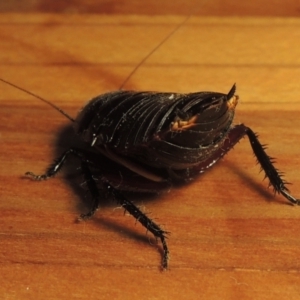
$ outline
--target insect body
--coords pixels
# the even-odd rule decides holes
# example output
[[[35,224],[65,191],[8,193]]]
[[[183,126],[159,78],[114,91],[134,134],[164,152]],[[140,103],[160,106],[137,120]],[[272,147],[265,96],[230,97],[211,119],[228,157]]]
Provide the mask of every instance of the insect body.
[[[212,92],[202,92],[187,94],[122,91],[108,93],[92,99],[82,110],[74,121],[75,133],[89,145],[89,149],[71,148],[65,151],[43,175],[36,175],[30,172],[25,173],[36,180],[48,179],[56,174],[70,155],[77,157],[81,163],[81,168],[85,178],[87,186],[93,200],[93,205],[88,213],[81,215],[81,219],[86,219],[93,216],[98,207],[102,197],[101,190],[113,197],[127,211],[132,215],[148,230],[157,238],[161,240],[163,248],[162,267],[167,269],[169,252],[166,241],[167,232],[154,222],[121,193],[126,190],[147,192],[163,190],[175,182],[190,180],[213,165],[223,156],[243,137],[247,135],[250,141],[251,146],[258,161],[276,192],[281,194],[293,204],[299,204],[300,201],[291,195],[278,171],[273,165],[272,159],[266,154],[264,146],[260,143],[256,134],[248,127],[242,124],[232,126],[235,108],[238,101],[234,85],[228,94]],[[103,164],[103,157],[106,158]]]
[[[75,125],[76,132],[88,143],[103,154],[138,173],[142,172],[142,166],[148,166],[169,171],[175,171],[194,167],[209,157],[223,141],[230,129],[238,96],[233,96],[234,86],[228,95],[217,93],[207,93],[203,92],[183,95],[183,94],[120,91],[99,96],[94,99],[85,107],[76,120]],[[165,181],[164,175],[149,175],[150,180],[159,181]],[[134,165],[139,164],[138,168],[131,167],[131,161]],[[141,173],[145,177],[149,176]]]

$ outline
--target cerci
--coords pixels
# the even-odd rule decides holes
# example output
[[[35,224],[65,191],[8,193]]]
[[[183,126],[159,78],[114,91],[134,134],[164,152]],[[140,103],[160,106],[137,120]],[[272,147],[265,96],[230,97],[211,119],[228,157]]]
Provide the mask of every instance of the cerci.
[[[104,194],[112,197],[129,213],[157,238],[161,241],[163,249],[162,268],[167,268],[169,252],[166,240],[166,232],[121,193],[126,190],[145,192],[161,191],[176,182],[189,181],[212,166],[231,149],[243,137],[247,135],[256,158],[264,171],[276,193],[280,193],[293,204],[299,204],[300,201],[291,195],[279,171],[274,167],[272,158],[265,153],[265,147],[260,143],[256,134],[248,127],[243,124],[232,125],[235,110],[238,100],[234,85],[227,94],[215,92],[201,92],[185,94],[171,93],[125,91],[117,91],[101,95],[91,100],[82,110],[74,121],[74,128],[77,135],[89,145],[89,150],[74,148],[67,149],[43,175],[36,175],[30,171],[25,174],[36,180],[44,180],[54,176],[61,168],[70,155],[79,159],[89,192],[93,200],[93,204],[89,212],[80,216],[81,220],[92,217],[97,209]]]

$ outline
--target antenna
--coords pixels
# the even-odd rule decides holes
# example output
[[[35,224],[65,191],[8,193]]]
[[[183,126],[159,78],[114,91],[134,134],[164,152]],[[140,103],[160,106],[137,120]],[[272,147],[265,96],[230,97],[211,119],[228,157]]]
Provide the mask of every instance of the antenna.
[[[136,72],[141,65],[160,47],[179,29],[182,25],[186,23],[191,16],[192,15],[189,15],[179,24],[157,45],[138,63],[127,77],[122,84],[119,89],[122,89],[124,86],[129,80]]]
[[[49,105],[55,109],[71,121],[74,122],[76,121],[60,108],[49,101],[45,99],[40,96],[33,93],[14,84],[1,78],[0,77],[0,81],[1,81],[19,90],[36,98],[44,102]]]

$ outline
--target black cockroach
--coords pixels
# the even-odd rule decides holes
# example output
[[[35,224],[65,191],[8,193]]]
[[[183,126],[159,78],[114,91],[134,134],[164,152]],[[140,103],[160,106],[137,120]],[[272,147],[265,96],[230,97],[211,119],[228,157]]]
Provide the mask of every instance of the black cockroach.
[[[86,142],[89,149],[68,148],[43,175],[36,175],[30,171],[25,174],[35,180],[43,180],[53,177],[59,171],[70,155],[77,157],[81,163],[81,169],[93,202],[90,212],[81,215],[79,219],[87,219],[93,216],[98,208],[102,197],[101,191],[111,196],[127,211],[157,238],[161,240],[163,248],[162,268],[166,269],[168,265],[169,252],[166,240],[167,232],[152,220],[123,195],[122,191],[151,192],[157,192],[170,187],[173,183],[189,181],[212,166],[230,150],[242,138],[247,135],[256,158],[275,192],[281,194],[293,204],[300,205],[300,200],[292,196],[287,188],[280,171],[275,168],[273,159],[265,153],[266,147],[259,142],[258,137],[251,129],[243,124],[232,125],[235,109],[238,102],[238,97],[235,93],[236,88],[234,84],[227,94],[215,92],[200,92],[187,94],[126,91],[121,90],[101,95],[93,99],[84,107],[75,120],[55,105],[39,96],[17,86],[0,78],[0,80],[17,88],[49,104],[73,122],[75,131],[78,137]],[[180,24],[161,42],[143,58],[132,71],[123,83],[121,89],[138,68],[189,19],[190,15]]]
[[[81,163],[81,168],[94,204],[87,214],[81,214],[80,219],[87,219],[92,217],[98,208],[101,198],[101,190],[113,197],[117,202],[157,238],[161,240],[163,250],[162,267],[167,269],[169,252],[166,240],[166,232],[125,197],[121,192],[127,190],[145,192],[159,191],[168,187],[175,182],[188,181],[212,166],[231,149],[243,137],[247,135],[254,153],[258,161],[276,192],[281,194],[292,203],[299,205],[300,200],[295,198],[290,194],[280,172],[273,166],[273,159],[266,154],[265,147],[260,143],[256,134],[248,127],[242,124],[232,126],[235,109],[238,99],[234,86],[225,94],[214,92],[200,92],[187,94],[127,91],[117,91],[101,95],[93,99],[84,107],[75,120],[70,117],[52,104],[57,109],[74,122],[74,128],[77,135],[89,145],[89,150],[71,148],[65,151],[43,175],[36,175],[30,171],[25,174],[36,180],[44,180],[54,176],[62,167],[69,156],[76,156]],[[99,162],[100,156],[107,158],[104,164]]]

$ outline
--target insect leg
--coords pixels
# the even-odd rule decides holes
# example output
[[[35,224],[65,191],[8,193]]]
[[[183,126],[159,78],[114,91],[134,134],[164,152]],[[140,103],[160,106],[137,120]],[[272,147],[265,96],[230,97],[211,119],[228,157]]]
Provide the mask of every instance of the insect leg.
[[[70,155],[76,156],[82,160],[84,158],[84,154],[81,150],[74,148],[70,148],[61,155],[48,169],[44,174],[40,175],[35,175],[34,173],[30,172],[26,172],[25,175],[28,176],[37,181],[46,180],[56,175],[60,170]]]
[[[221,147],[216,151],[207,159],[191,170],[192,175],[196,173],[201,173],[212,166],[222,157],[238,143],[240,139],[247,135],[254,153],[258,161],[265,173],[274,189],[276,193],[280,193],[288,200],[293,204],[300,205],[300,199],[297,199],[290,194],[286,186],[287,182],[282,179],[282,173],[274,167],[274,161],[265,151],[266,147],[259,142],[258,137],[251,129],[243,124],[239,124],[231,128],[226,139]]]
[[[91,171],[86,160],[82,160],[81,165],[81,169],[83,173],[88,189],[92,197],[93,203],[93,204],[89,212],[85,214],[81,214],[79,218],[79,220],[86,220],[92,217],[95,213],[99,207],[100,199],[102,198],[99,192],[95,179],[94,179]]]
[[[124,197],[121,193],[105,180],[103,183],[107,190],[122,207],[127,211],[138,221],[157,238],[160,238],[163,248],[162,268],[165,269],[168,267],[169,252],[166,240],[166,236],[167,232],[161,229],[161,227],[154,222],[148,217],[130,201]]]
[[[31,172],[26,172],[25,175],[29,176],[33,179],[38,181],[45,180],[54,176],[58,173],[66,161],[69,156],[72,155],[80,159],[81,161],[81,166],[84,177],[89,190],[92,196],[93,204],[91,210],[86,214],[80,215],[80,219],[87,219],[93,216],[98,208],[101,197],[95,181],[90,170],[88,166],[88,162],[83,151],[79,149],[74,148],[70,148],[61,155],[49,168],[44,174],[40,175],[36,175]]]
[[[251,146],[256,157],[262,168],[265,172],[266,176],[270,181],[270,183],[273,187],[275,192],[281,194],[288,200],[292,203],[298,205],[300,204],[300,200],[295,198],[290,194],[288,188],[284,185],[288,182],[282,179],[282,174],[279,170],[274,167],[274,159],[267,155],[265,151],[266,147],[260,143],[258,139],[258,135],[253,132],[250,128],[245,126],[241,124],[245,131],[249,139]]]
[[[57,173],[62,167],[66,161],[69,156],[72,155],[80,159],[82,171],[84,175],[86,182],[88,188],[90,192],[93,199],[93,205],[90,211],[86,214],[82,214],[79,219],[87,219],[94,215],[99,206],[101,196],[98,189],[97,184],[93,176],[89,166],[89,161],[86,157],[84,151],[74,148],[70,148],[62,154],[48,170],[44,174],[40,175],[36,175],[31,172],[27,172],[25,175],[29,176],[38,181],[45,180],[52,177],[56,175]],[[155,237],[160,239],[162,243],[164,253],[163,254],[162,265],[163,269],[166,269],[168,265],[169,253],[168,247],[166,241],[166,236],[167,232],[163,230],[140,210],[130,201],[125,198],[122,194],[103,178],[103,186],[107,191],[110,194],[119,202],[121,206],[140,222],[144,227],[152,233]]]

